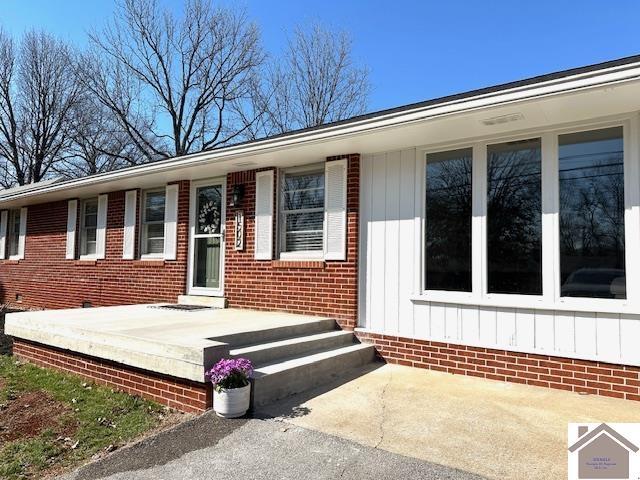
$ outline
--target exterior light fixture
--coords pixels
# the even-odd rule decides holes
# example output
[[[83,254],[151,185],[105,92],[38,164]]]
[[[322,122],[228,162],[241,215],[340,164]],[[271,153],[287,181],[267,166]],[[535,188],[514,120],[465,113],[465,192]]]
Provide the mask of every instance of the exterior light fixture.
[[[237,184],[233,186],[232,191],[231,201],[229,205],[231,207],[238,207],[240,204],[244,196],[244,185],[242,184]]]

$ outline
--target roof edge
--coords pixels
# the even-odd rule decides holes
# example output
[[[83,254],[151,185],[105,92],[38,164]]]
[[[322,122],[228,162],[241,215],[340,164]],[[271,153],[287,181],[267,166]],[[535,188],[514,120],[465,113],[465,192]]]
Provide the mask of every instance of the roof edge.
[[[447,106],[464,104],[476,100],[498,97],[494,102],[489,102],[481,108],[487,108],[499,104],[499,96],[514,92],[521,92],[548,85],[558,85],[581,79],[587,79],[616,72],[640,68],[640,55],[634,55],[613,60],[560,71],[437,98],[393,108],[381,110],[339,121],[236,144],[220,148],[161,160],[94,175],[53,183],[32,184],[28,190],[0,193],[0,203],[7,201],[36,196],[50,192],[100,184],[126,177],[142,175],[146,173],[161,172],[218,160],[245,154],[254,154],[276,148],[285,148],[302,142],[314,135],[318,136],[317,141],[337,137],[346,133],[349,128],[361,128],[356,133],[363,133],[381,126],[391,126],[405,123],[404,117],[419,115],[433,109]],[[610,83],[603,80],[602,85]],[[640,78],[640,72],[634,78]],[[572,91],[570,87],[563,91]],[[385,123],[377,126],[376,122]]]

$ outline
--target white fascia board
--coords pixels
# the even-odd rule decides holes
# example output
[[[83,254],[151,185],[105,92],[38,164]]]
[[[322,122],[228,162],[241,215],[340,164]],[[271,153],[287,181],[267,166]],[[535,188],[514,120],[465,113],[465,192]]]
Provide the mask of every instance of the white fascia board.
[[[418,106],[414,109],[409,109],[391,112],[319,128],[219,149],[168,159],[115,171],[53,184],[46,184],[39,188],[35,187],[27,191],[3,196],[0,192],[0,206],[5,202],[18,200],[42,194],[116,182],[121,179],[182,169],[209,163],[214,164],[239,157],[243,158],[310,143],[321,142],[342,137],[367,133],[378,129],[394,127],[444,116],[553,95],[570,93],[586,89],[606,87],[611,85],[640,79],[640,62],[548,80],[540,82],[432,104]]]

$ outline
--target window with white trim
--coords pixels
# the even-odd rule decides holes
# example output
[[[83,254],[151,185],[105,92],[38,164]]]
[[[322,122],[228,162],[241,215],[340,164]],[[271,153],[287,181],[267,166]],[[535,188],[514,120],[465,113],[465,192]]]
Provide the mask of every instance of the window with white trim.
[[[552,308],[561,304],[572,305],[570,297],[588,298],[595,302],[629,299],[626,279],[628,272],[626,245],[630,242],[625,226],[625,215],[629,215],[627,187],[638,193],[638,186],[629,181],[625,186],[625,164],[630,161],[626,156],[624,132],[626,127],[618,125],[596,128],[566,130],[502,143],[482,142],[473,147],[425,153],[424,275],[423,288],[427,296],[439,301],[462,300],[465,293],[471,301]],[[472,177],[470,194],[464,187]],[[526,297],[532,298],[541,303],[526,303]],[[543,224],[543,218],[554,219]]]
[[[144,256],[162,256],[164,252],[165,217],[166,197],[166,188],[144,191],[142,196],[141,241],[141,254]]]
[[[80,256],[92,256],[96,255],[97,249],[97,228],[98,206],[98,197],[94,198],[86,199],[81,202],[80,233]]]
[[[280,251],[282,257],[307,257],[311,258],[322,257],[323,251],[325,204],[325,164],[285,170],[281,173],[280,200],[279,204],[280,212]]]
[[[18,256],[19,252],[19,243],[21,219],[21,209],[13,209],[8,211],[7,240],[7,254],[9,258]]]

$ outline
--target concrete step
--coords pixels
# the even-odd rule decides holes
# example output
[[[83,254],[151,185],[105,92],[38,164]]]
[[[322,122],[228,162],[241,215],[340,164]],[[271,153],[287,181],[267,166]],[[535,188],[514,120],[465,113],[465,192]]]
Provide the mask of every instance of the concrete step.
[[[178,304],[195,305],[211,307],[216,308],[226,308],[227,304],[225,297],[219,297],[196,295],[178,295]]]
[[[355,342],[355,338],[352,332],[337,330],[330,331],[280,340],[272,342],[262,343],[236,348],[230,350],[230,356],[235,358],[239,357],[248,358],[256,365],[265,364],[272,362],[278,359],[334,349],[353,344]]]
[[[209,339],[229,344],[230,348],[247,347],[251,345],[255,345],[289,339],[297,337],[325,332],[333,331],[337,329],[336,320],[319,318],[299,323],[270,328],[252,330],[214,337]]]
[[[355,367],[361,366],[373,361],[375,357],[375,351],[372,345],[357,343],[338,348],[300,356],[284,358],[280,361],[259,366],[255,369],[252,392],[252,406],[257,407],[269,404],[291,395],[302,392],[329,382],[339,377],[347,371]]]

